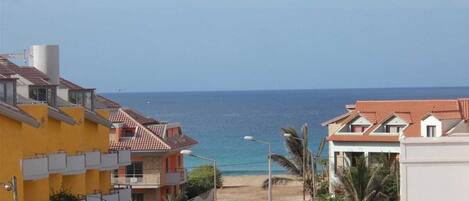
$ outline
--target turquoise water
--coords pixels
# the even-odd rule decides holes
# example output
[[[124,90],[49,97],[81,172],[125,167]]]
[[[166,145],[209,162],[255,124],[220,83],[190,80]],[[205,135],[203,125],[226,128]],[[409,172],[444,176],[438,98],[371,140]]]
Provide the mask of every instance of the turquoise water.
[[[192,148],[194,153],[215,159],[224,173],[232,175],[263,174],[267,173],[267,147],[262,145],[244,141],[242,137],[246,135],[252,135],[259,139],[271,141],[275,153],[285,154],[280,128],[285,127],[293,127],[299,129],[303,123],[308,123],[310,127],[310,148],[315,151],[320,140],[327,135],[326,127],[321,127],[320,123],[345,112],[344,105],[353,103],[358,99],[416,99],[469,97],[469,87],[456,87],[454,88],[400,88],[378,89],[344,89],[322,90],[292,90],[268,91],[182,92],[147,93],[108,93],[104,95],[117,101],[123,105],[137,110],[156,119],[182,123],[184,133],[198,140],[199,144]],[[186,158],[186,167],[193,167],[205,163],[193,158]],[[283,169],[274,165],[274,173],[282,173]],[[325,149],[323,155],[328,154]]]

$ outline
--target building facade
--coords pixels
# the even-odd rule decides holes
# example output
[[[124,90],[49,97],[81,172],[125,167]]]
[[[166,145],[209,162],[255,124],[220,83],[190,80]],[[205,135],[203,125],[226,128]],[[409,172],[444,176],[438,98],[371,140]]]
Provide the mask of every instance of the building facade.
[[[347,112],[324,123],[323,126],[328,126],[329,155],[330,189],[332,192],[336,178],[335,173],[341,168],[354,165],[357,157],[362,156],[367,157],[368,165],[379,163],[379,159],[385,156],[395,160],[399,160],[400,148],[400,139],[404,137],[415,137],[434,138],[458,135],[458,133],[467,133],[469,130],[469,99],[453,99],[449,100],[396,100],[374,101],[358,101],[353,105],[346,105]]]
[[[132,188],[132,197],[133,201],[163,201],[168,196],[175,195],[182,193],[183,187],[186,182],[186,171],[183,156],[179,153],[180,150],[189,148],[197,143],[197,142],[183,133],[180,123],[168,123],[149,118],[129,108],[122,108],[116,103],[103,97],[98,97],[99,104],[106,105],[113,110],[110,115],[109,119],[112,123],[113,127],[110,133],[110,139],[111,149],[116,150],[131,150],[131,164],[114,171],[112,178],[114,185],[130,185]]]
[[[111,172],[120,165],[124,166],[130,164],[130,152],[114,152],[109,149],[109,140],[108,135],[111,124],[108,120],[109,112],[105,109],[94,108],[91,104],[83,104],[74,98],[72,89],[60,79],[58,68],[58,46],[32,46],[30,54],[30,64],[35,66],[21,67],[4,57],[0,57],[0,168],[0,183],[11,183],[12,177],[16,177],[17,186],[16,193],[19,201],[48,201],[50,195],[63,190],[80,196],[85,200],[99,200],[103,198],[109,201],[130,201],[130,189],[113,189],[111,182]],[[0,189],[0,200],[12,200],[13,192]],[[94,90],[87,90],[89,96],[82,98],[88,103],[94,101]]]

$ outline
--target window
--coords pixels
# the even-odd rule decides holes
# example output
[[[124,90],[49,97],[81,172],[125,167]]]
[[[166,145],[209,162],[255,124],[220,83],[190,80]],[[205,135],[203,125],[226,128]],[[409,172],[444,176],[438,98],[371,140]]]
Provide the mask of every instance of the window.
[[[182,155],[179,155],[178,158],[178,163],[180,168],[184,167],[183,166],[182,159],[183,159]]]
[[[72,103],[81,105],[86,108],[92,110],[94,110],[94,90],[90,89],[83,89],[81,90],[77,90],[69,91],[69,101]]]
[[[29,98],[33,99],[37,101],[47,102],[49,106],[55,106],[56,100],[56,91],[55,87],[46,87],[30,86],[29,89]]]
[[[401,131],[404,126],[390,125],[386,125],[386,133],[400,133]]]
[[[427,131],[426,133],[426,137],[436,137],[436,126],[432,126],[434,125],[430,126],[427,126],[426,131]]]
[[[16,105],[16,81],[14,80],[0,80],[0,101],[2,101],[8,104],[12,105]]]
[[[144,194],[142,193],[132,193],[131,197],[132,201],[144,201]]]
[[[165,163],[165,169],[166,173],[169,173],[169,157],[167,157]]]
[[[122,134],[122,137],[134,137],[135,135],[135,134],[134,130],[124,130]]]
[[[137,162],[132,162],[132,164],[127,166],[126,169],[126,177],[142,177],[143,175],[143,162],[139,161]]]
[[[119,172],[118,174],[118,169],[114,169],[112,174],[114,178],[117,178],[119,175],[118,176]]]
[[[351,132],[354,133],[363,133],[366,129],[368,127],[366,127],[362,125],[351,125]]]

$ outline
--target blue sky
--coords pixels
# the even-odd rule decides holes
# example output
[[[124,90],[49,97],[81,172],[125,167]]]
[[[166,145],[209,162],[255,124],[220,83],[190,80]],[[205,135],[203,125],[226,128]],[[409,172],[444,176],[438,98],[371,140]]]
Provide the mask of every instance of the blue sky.
[[[1,42],[0,49],[4,52],[18,52],[32,44],[59,44],[61,48],[61,72],[63,76],[88,87],[95,87],[102,92],[113,92],[120,88],[126,91],[175,91],[285,89],[344,88],[437,86],[469,86],[469,2],[462,0],[445,1],[429,0],[392,0],[388,1],[362,0],[147,0],[126,1],[118,0],[49,0],[45,1],[29,0],[0,0],[2,23],[0,23]]]

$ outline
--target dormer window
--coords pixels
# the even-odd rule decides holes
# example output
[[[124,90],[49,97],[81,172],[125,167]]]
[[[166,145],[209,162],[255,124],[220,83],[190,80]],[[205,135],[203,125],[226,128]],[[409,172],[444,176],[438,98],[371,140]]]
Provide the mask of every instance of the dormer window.
[[[392,117],[383,122],[373,133],[393,134],[400,134],[407,126],[408,125],[406,121],[403,120],[397,116],[392,116]]]
[[[55,106],[56,104],[56,87],[54,86],[38,86],[32,85],[30,86],[29,87],[29,98],[33,99],[33,100],[45,102],[49,105],[51,106]]]
[[[69,93],[69,101],[72,103],[81,105],[86,108],[90,110],[94,110],[94,104],[95,96],[94,89],[82,89],[78,90],[70,90]]]
[[[16,105],[16,79],[10,79],[6,78],[8,79],[0,79],[0,101],[4,102],[11,105]]]
[[[339,132],[340,133],[364,133],[371,125],[371,123],[365,118],[360,116],[356,118],[349,123],[344,126]]]

